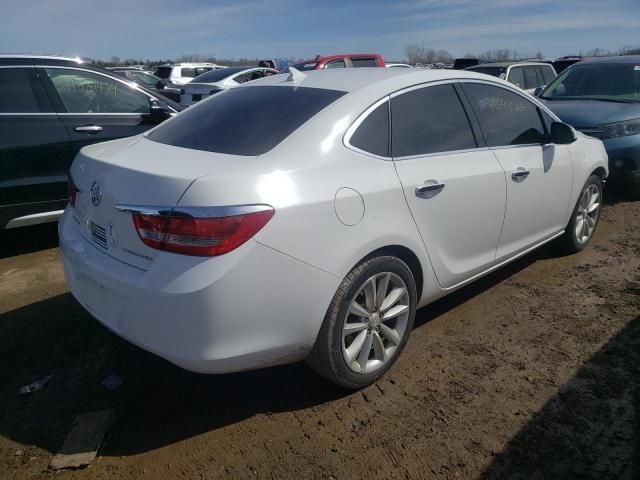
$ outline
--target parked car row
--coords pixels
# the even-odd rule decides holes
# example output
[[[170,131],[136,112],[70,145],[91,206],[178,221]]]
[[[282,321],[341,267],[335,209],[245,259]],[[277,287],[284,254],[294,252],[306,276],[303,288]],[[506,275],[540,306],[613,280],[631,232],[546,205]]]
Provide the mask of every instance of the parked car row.
[[[568,253],[582,250],[592,237],[598,222],[604,182],[612,175],[640,182],[640,56],[578,62],[553,80],[553,66],[543,62],[511,63],[497,77],[481,73],[481,64],[466,71],[387,67],[378,55],[353,54],[321,57],[299,64],[283,75],[266,65],[248,68],[200,65],[207,69],[192,78],[185,63],[172,79],[194,78],[181,85],[183,110],[162,96],[164,88],[150,90],[132,81],[142,69],[108,71],[71,58],[0,55],[0,221],[6,229],[59,218],[61,254],[70,291],[93,316],[122,337],[189,370],[215,374],[306,360],[316,371],[345,388],[360,388],[377,380],[393,365],[408,340],[416,310],[554,239]],[[531,79],[548,84],[537,96],[525,93]]]
[[[84,63],[78,59],[37,56],[0,55],[0,228],[11,228],[56,220],[60,217],[67,202],[67,175],[73,159],[81,148],[90,144],[140,134],[180,111],[178,105],[150,90],[123,78],[120,74]]]

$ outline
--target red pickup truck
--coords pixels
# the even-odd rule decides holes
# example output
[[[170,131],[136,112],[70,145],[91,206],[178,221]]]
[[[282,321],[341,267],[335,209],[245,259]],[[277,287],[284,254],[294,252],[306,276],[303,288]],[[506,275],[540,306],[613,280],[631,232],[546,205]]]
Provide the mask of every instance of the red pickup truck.
[[[341,55],[318,56],[314,59],[290,65],[300,71],[325,69],[332,68],[374,67],[385,67],[384,60],[380,54],[339,54]]]

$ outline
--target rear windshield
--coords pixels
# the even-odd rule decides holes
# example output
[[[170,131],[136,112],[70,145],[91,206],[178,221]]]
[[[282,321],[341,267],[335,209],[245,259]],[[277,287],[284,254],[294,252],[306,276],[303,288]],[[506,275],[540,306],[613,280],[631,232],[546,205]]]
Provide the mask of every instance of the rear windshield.
[[[248,67],[227,67],[227,68],[212,70],[202,74],[198,76],[191,81],[194,83],[212,83],[217,82],[232,75],[243,71],[248,69]]]
[[[346,93],[341,91],[302,87],[258,86],[231,89],[187,109],[170,121],[162,124],[147,135],[147,139],[161,143],[184,148],[236,155],[253,156],[263,154],[272,149],[313,116]]]
[[[467,70],[479,73],[490,75],[496,77],[504,78],[506,71],[506,67],[472,67]]]
[[[171,74],[172,68],[171,66],[161,66],[156,68],[154,71],[154,74],[160,78],[165,79],[169,78],[170,74]]]
[[[291,66],[300,71],[306,71],[313,70],[316,68],[317,62],[309,62],[307,63],[302,63],[291,65]]]

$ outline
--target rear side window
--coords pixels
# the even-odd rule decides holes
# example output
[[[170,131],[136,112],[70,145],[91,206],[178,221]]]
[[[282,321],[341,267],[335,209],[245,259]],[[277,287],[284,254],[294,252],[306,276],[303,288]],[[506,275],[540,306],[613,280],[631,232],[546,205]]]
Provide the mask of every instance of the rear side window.
[[[512,83],[521,88],[525,88],[524,73],[522,68],[518,67],[515,67],[510,70],[509,75],[508,81]]]
[[[359,126],[353,134],[349,141],[352,146],[364,151],[380,156],[385,157],[389,157],[389,106],[388,102],[384,102],[369,114]]]
[[[468,118],[452,85],[446,84],[414,90],[395,97],[391,101],[392,137],[392,157],[401,157],[467,149],[476,147],[475,140]]]
[[[374,58],[352,58],[349,60],[351,60],[353,67],[378,67]]]
[[[541,77],[545,85],[548,85],[555,77],[551,68],[549,67],[541,66],[536,68],[540,69],[539,70],[540,75],[541,73]]]
[[[336,60],[326,64],[324,68],[328,69],[341,68],[346,68],[346,64],[345,64],[344,60]]]
[[[5,113],[35,113],[39,112],[39,108],[27,74],[27,70],[23,68],[5,68],[0,70],[0,112]]]
[[[190,67],[181,67],[181,72],[180,77],[194,78],[197,76],[196,73],[195,69]]]
[[[523,88],[528,89],[534,89],[540,86],[536,74],[536,66],[526,66],[528,67],[523,67],[525,80]]]
[[[469,93],[470,99],[476,111],[488,144],[490,147],[540,143],[545,139],[544,130],[541,119],[536,106],[521,96],[504,88],[483,84],[474,84],[464,83],[464,90]]]
[[[155,75],[162,79],[166,79],[169,78],[172,70],[172,67],[168,66],[161,66],[155,68],[154,73]]]
[[[150,140],[179,147],[227,154],[251,156],[263,154],[272,149],[313,116],[346,93],[341,91],[302,87],[267,86],[257,87],[248,87],[231,89],[193,106],[150,132],[146,137]]]

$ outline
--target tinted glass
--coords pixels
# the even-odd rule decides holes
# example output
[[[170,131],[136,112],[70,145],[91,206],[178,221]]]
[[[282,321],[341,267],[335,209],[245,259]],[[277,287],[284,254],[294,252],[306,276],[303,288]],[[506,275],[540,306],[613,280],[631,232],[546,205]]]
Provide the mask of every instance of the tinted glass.
[[[181,77],[194,78],[197,76],[194,68],[188,67],[181,67],[180,74]]]
[[[165,79],[169,78],[172,70],[172,67],[168,66],[163,66],[159,67],[155,67],[154,74],[160,78]]]
[[[479,73],[481,73],[497,77],[504,78],[503,76],[506,74],[506,67],[472,67],[467,70]]]
[[[256,70],[239,76],[233,79],[238,83],[245,83],[250,81],[259,79],[264,77],[264,71]]]
[[[344,61],[342,60],[336,60],[338,61],[333,61],[328,63],[324,68],[328,69],[339,68],[346,68],[346,65]]]
[[[159,78],[153,75],[143,72],[130,70],[129,72],[129,76],[132,80],[141,85],[150,88],[156,88]]]
[[[30,84],[27,74],[27,70],[22,68],[9,68],[7,69],[0,69],[0,112],[5,113],[35,113],[39,111],[38,105]]]
[[[148,99],[145,95],[123,83],[105,76],[82,70],[62,69],[46,69],[48,74],[68,113],[148,113],[150,109]]]
[[[301,63],[292,65],[292,68],[293,67],[299,71],[304,71],[313,70],[317,67],[317,62],[311,62],[307,63]]]
[[[510,70],[509,75],[508,81],[512,83],[521,88],[525,88],[524,86],[525,84],[523,68],[519,67],[515,67]]]
[[[481,84],[471,84],[465,83],[464,88],[469,94],[476,110],[482,127],[489,146],[502,146],[541,143],[544,139],[544,131],[537,107],[523,97],[504,88]]]
[[[190,108],[150,132],[147,137],[153,141],[185,148],[237,155],[260,155],[272,149],[313,116],[346,93],[341,91],[301,87],[263,86],[230,89]]]
[[[536,75],[536,66],[526,66],[528,67],[523,67],[525,80],[523,88],[528,89],[534,89],[541,85],[540,84]]]
[[[353,65],[353,67],[378,67],[374,58],[352,58],[350,59]]]
[[[475,148],[476,144],[467,116],[452,85],[440,85],[432,87],[421,88],[401,95],[391,100],[392,135],[392,157],[399,157]]]
[[[385,157],[389,156],[389,107],[388,102],[385,102],[368,115],[353,134],[349,142],[352,146],[376,155]]]
[[[578,63],[565,71],[554,80],[540,97],[546,100],[567,99],[576,99],[580,100],[589,99],[625,103],[640,103],[640,67],[634,63]]]
[[[547,85],[552,82],[555,77],[555,76],[551,68],[542,66],[537,68],[539,68],[539,70],[540,74],[543,81],[543,84]]]
[[[192,82],[197,83],[213,83],[217,82],[246,69],[245,67],[230,67],[221,69],[211,70],[202,74],[195,78]]]

